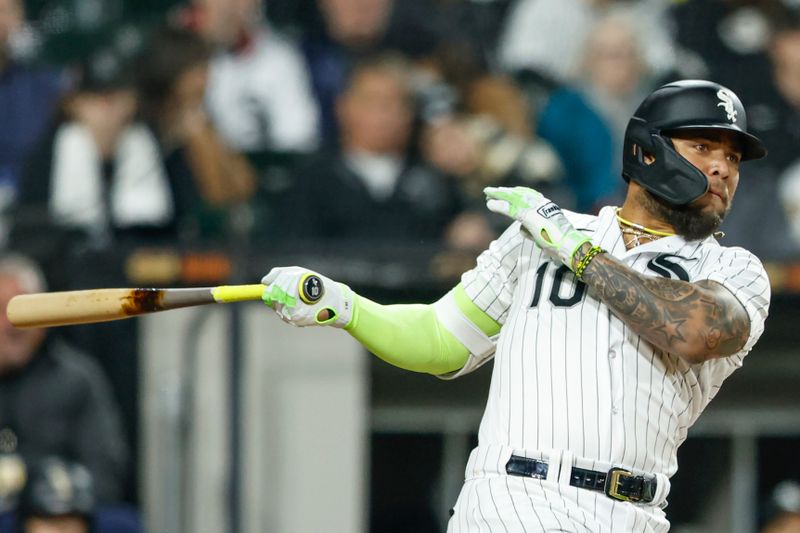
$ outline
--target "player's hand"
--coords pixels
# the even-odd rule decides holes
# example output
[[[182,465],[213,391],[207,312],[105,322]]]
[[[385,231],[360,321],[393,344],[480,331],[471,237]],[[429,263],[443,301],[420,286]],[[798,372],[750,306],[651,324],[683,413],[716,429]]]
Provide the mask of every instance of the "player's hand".
[[[488,187],[483,190],[487,198],[487,206],[491,211],[502,214],[519,221],[540,248],[572,270],[574,270],[573,259],[575,252],[585,243],[590,241],[589,237],[576,230],[568,220],[559,207],[536,190],[523,187]]]
[[[273,268],[260,282],[266,286],[261,299],[277,313],[284,322],[297,326],[329,325],[340,328],[345,327],[352,319],[354,300],[354,293],[347,285],[339,283],[305,268],[293,266]]]

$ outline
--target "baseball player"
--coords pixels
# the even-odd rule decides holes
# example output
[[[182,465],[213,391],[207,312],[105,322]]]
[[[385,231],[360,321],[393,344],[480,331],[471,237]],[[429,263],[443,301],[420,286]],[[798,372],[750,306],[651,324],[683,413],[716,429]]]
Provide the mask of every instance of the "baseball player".
[[[629,184],[622,208],[604,207],[597,216],[566,212],[534,190],[523,188],[486,188],[489,209],[514,219],[509,228],[483,252],[454,289],[432,305],[380,305],[354,293],[346,286],[298,267],[274,268],[264,279],[264,299],[284,321],[298,326],[327,325],[345,329],[371,351],[393,365],[450,379],[461,376],[494,359],[491,389],[479,432],[479,443],[469,457],[464,484],[448,526],[448,532],[666,532],[670,527],[663,511],[676,465],[676,452],[690,428],[728,376],[739,367],[763,331],[770,295],[768,278],[759,260],[745,249],[720,246],[718,230],[737,190],[740,163],[767,155],[762,142],[747,132],[745,111],[738,97],[725,87],[707,81],[687,80],[664,85],[646,98],[630,120],[625,139],[622,174]],[[322,294],[316,302],[304,297],[308,284],[322,280]]]

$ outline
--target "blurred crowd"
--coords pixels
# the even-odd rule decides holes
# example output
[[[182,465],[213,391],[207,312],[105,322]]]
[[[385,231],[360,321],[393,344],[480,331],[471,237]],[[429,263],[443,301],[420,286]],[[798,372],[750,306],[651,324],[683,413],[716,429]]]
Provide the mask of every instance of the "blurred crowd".
[[[729,243],[747,245],[768,260],[794,257],[800,237],[800,169],[795,150],[800,134],[800,7],[788,0],[717,0],[666,2],[659,0],[208,0],[168,1],[137,10],[121,1],[97,4],[55,0],[33,3],[35,15],[27,16],[23,0],[0,0],[0,205],[3,213],[2,238],[7,247],[30,246],[31,237],[45,232],[73,245],[100,248],[124,241],[228,243],[232,237],[254,245],[298,239],[429,242],[468,251],[481,250],[502,228],[482,207],[484,185],[532,185],[567,208],[591,212],[621,200],[620,154],[626,121],[646,93],[675,78],[709,78],[732,87],[747,103],[753,132],[765,138],[770,151],[768,162],[747,165],[737,212],[728,225]],[[63,243],[33,250],[46,261],[63,253]],[[90,44],[76,45],[74,35],[97,35]],[[765,223],[748,224],[753,215]]]
[[[481,251],[504,226],[484,209],[482,190],[487,185],[525,185],[537,188],[565,208],[588,212],[622,200],[621,150],[626,122],[643,97],[660,84],[679,78],[706,78],[725,84],[742,96],[752,132],[764,139],[771,154],[765,161],[745,164],[735,209],[726,224],[726,244],[742,244],[766,260],[789,260],[800,256],[800,6],[792,0],[199,0],[149,2],[49,0],[0,0],[0,250],[23,252],[39,263],[51,288],[69,288],[70,273],[63,268],[65,254],[77,250],[105,251],[123,245],[213,245],[288,246],[300,240],[356,242],[365,247],[404,242],[434,245],[469,252]],[[104,474],[71,452],[60,472],[86,472],[102,488]],[[108,452],[122,465],[127,455],[111,441]],[[29,352],[50,352],[52,343],[37,340]],[[55,446],[35,455],[38,460],[62,455]],[[102,372],[83,372],[104,391]],[[11,441],[26,449],[19,428]],[[0,417],[0,454],[11,454],[5,448]],[[109,491],[106,500],[120,500],[119,492]],[[119,479],[127,467],[113,467]]]

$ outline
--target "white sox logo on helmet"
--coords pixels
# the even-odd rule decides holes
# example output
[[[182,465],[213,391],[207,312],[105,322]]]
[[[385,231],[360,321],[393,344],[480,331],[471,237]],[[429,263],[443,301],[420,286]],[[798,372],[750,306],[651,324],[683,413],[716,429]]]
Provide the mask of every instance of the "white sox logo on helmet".
[[[732,122],[736,122],[737,111],[734,107],[734,103],[732,94],[730,92],[720,88],[716,94],[720,101],[717,105],[719,107],[723,107],[727,115],[727,119]]]

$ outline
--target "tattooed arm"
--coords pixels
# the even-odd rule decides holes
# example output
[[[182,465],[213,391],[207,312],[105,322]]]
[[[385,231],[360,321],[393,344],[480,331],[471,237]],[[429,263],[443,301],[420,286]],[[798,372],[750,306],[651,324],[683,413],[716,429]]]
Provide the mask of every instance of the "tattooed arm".
[[[691,363],[700,363],[709,359],[728,356],[738,352],[745,344],[749,336],[750,320],[744,307],[728,289],[716,281],[705,280],[694,283],[669,279],[647,277],[633,271],[606,253],[601,253],[592,260],[583,273],[583,280],[597,298],[605,304],[636,333],[657,347],[680,356]],[[575,266],[586,254],[592,246],[587,243],[580,247],[573,259]]]

